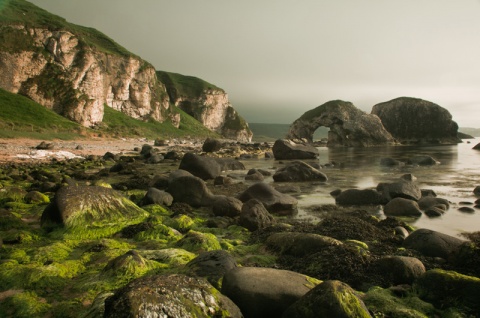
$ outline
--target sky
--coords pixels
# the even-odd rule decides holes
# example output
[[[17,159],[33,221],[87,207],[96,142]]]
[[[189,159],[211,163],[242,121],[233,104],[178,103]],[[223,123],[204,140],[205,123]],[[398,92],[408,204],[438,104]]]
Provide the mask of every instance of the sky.
[[[369,113],[375,104],[404,96],[419,98],[433,102],[447,109],[460,127],[480,127],[480,0],[223,0],[29,0],[34,4],[63,17],[70,22],[98,29],[126,48],[154,65],[156,69],[199,77],[224,89],[228,94],[233,107],[250,123],[291,123],[305,112],[331,100],[338,99],[351,102],[357,107]]]

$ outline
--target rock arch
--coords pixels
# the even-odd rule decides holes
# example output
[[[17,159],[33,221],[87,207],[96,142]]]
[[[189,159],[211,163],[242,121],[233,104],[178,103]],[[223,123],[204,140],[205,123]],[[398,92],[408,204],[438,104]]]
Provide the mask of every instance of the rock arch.
[[[354,147],[366,147],[370,146],[394,144],[395,141],[391,134],[386,130],[378,116],[368,114],[355,107],[352,103],[339,100],[333,100],[304,113],[301,117],[294,121],[289,130],[287,138],[292,139],[305,139],[313,143],[313,135],[316,129],[322,126],[330,128],[327,147],[347,146]]]

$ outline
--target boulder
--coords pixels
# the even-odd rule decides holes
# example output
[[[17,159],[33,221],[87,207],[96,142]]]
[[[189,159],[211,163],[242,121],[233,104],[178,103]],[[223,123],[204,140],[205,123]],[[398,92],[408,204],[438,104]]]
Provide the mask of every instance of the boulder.
[[[356,205],[375,205],[384,204],[386,201],[382,194],[374,189],[350,189],[343,191],[334,198],[337,204],[345,206]]]
[[[314,159],[318,157],[318,149],[310,145],[306,144],[298,144],[290,140],[280,139],[275,141],[272,150],[273,154],[276,160],[284,160],[295,159],[299,160],[306,159]]]
[[[412,284],[416,279],[425,273],[426,269],[422,262],[418,259],[413,257],[399,256],[386,256],[375,261],[374,265],[380,274],[383,278],[383,280],[389,283],[388,285]]]
[[[184,265],[188,263],[196,257],[196,255],[183,249],[175,248],[164,248],[166,249],[154,250],[138,250],[139,254],[146,259],[155,261],[161,263],[167,264],[173,266],[177,266]]]
[[[396,159],[386,157],[388,158],[382,158],[380,161],[380,165],[386,167],[401,166],[405,165],[405,163]]]
[[[461,142],[457,137],[458,125],[452,119],[451,114],[445,109],[438,105],[431,102],[420,99],[407,97],[402,97],[373,106],[372,113],[380,118],[384,126],[396,140],[404,144],[449,144]]]
[[[297,213],[297,207],[298,201],[293,197],[289,195],[285,194],[279,192],[269,185],[262,182],[260,182],[253,185],[248,188],[236,198],[240,199],[244,203],[251,199],[256,199],[261,202],[270,213],[282,215],[292,215]]]
[[[251,231],[265,228],[275,223],[274,217],[269,213],[261,202],[255,199],[251,199],[243,204],[242,208],[238,222],[239,225],[244,227]]]
[[[418,217],[422,215],[422,213],[418,205],[415,201],[408,199],[398,197],[393,199],[384,206],[384,212],[386,216],[399,216],[414,217]]]
[[[41,223],[42,227],[63,226],[69,228],[90,228],[94,223],[96,227],[103,223],[107,226],[113,222],[118,222],[135,219],[147,216],[147,213],[121,194],[121,193],[109,188],[97,186],[64,186],[57,191],[51,202],[44,210],[41,217]]]
[[[407,181],[399,181],[401,182],[387,183],[381,183],[377,186],[377,190],[381,192],[388,201],[398,197],[407,199],[417,201],[423,196],[420,189],[415,183]]]
[[[435,231],[427,229],[418,229],[411,233],[403,242],[404,247],[416,250],[426,256],[435,257],[440,257],[448,260],[449,257],[458,250],[464,241],[455,237]]]
[[[277,170],[273,176],[274,182],[282,182],[301,181],[299,182],[308,181],[315,181],[326,182],[328,179],[326,175],[310,165],[304,162],[300,161],[295,161]]]
[[[473,191],[473,192],[476,196],[480,196],[480,186],[476,186]]]
[[[247,173],[246,177],[245,175],[245,180],[252,181],[263,181],[265,177],[264,176],[264,175],[255,169],[250,169]]]
[[[235,217],[240,215],[242,208],[243,202],[233,197],[229,197],[221,195],[216,195],[214,199],[212,207],[212,211],[215,216],[222,216]]]
[[[220,140],[212,138],[207,138],[204,142],[202,146],[202,151],[205,152],[214,152],[218,151],[222,148],[223,144]]]
[[[189,172],[195,176],[200,178],[204,180],[213,179],[221,174],[221,167],[215,159],[210,157],[205,156],[201,156],[191,153],[186,153],[183,157],[178,168]]]
[[[189,318],[198,317],[242,317],[240,310],[231,300],[221,294],[209,283],[203,278],[190,277],[183,275],[173,274],[171,275],[155,275],[143,277],[135,280],[115,292],[114,295],[105,300],[105,318],[152,317]]]
[[[214,184],[215,186],[220,185],[229,185],[234,183],[233,179],[231,177],[225,176],[217,176],[214,180]]]
[[[166,206],[171,206],[173,202],[173,197],[170,193],[151,187],[151,189],[150,187],[142,200],[142,204],[140,205],[158,204]]]
[[[343,244],[342,242],[333,238],[311,233],[289,232],[281,232],[279,233],[275,233],[269,236],[266,241],[267,246],[268,246],[275,251],[279,251],[280,253],[295,256],[306,256],[317,252],[329,246],[337,246]]]
[[[480,150],[480,143],[479,143],[475,145],[472,149],[476,150]]]
[[[345,147],[363,147],[394,144],[395,141],[391,134],[384,128],[380,119],[375,115],[367,114],[354,106],[352,103],[339,100],[332,100],[305,113],[290,126],[287,138],[292,139],[300,139],[304,138],[310,142],[313,142],[313,134],[320,126],[329,127],[327,146],[332,147],[344,146]]]
[[[370,318],[371,316],[363,301],[358,297],[356,292],[348,285],[342,282],[334,280],[329,280],[318,285],[292,305],[283,313],[282,318],[311,318],[324,317],[347,318],[353,317],[364,318]]]
[[[208,233],[203,233],[192,230],[189,230],[183,238],[175,243],[175,247],[184,249],[188,251],[193,253],[197,253],[206,251],[221,250],[220,244],[217,238],[214,234]]]
[[[425,210],[432,207],[443,205],[447,210],[450,206],[450,202],[446,199],[428,196],[426,197],[422,197],[418,202],[420,209]]]
[[[317,280],[295,272],[270,268],[244,267],[237,267],[226,273],[224,277],[221,292],[232,300],[239,307],[245,318],[268,317],[281,317],[282,313],[291,305],[302,297],[319,283]]]
[[[214,158],[216,162],[220,165],[220,169],[223,171],[232,170],[244,170],[246,169],[244,165],[239,161],[235,159],[229,158]]]
[[[426,166],[430,166],[440,164],[440,162],[430,156],[416,156],[409,158],[407,161],[407,163],[411,165]]]
[[[222,280],[225,273],[237,267],[237,262],[236,264],[235,258],[226,251],[222,250],[214,250],[200,253],[197,257],[190,261],[186,266],[189,272],[199,277],[203,277],[207,279],[215,288],[220,289]]]
[[[203,180],[197,177],[188,175],[174,178],[170,180],[169,185],[167,190],[173,197],[175,202],[181,202],[189,204],[193,207],[210,206],[213,202],[214,197]]]

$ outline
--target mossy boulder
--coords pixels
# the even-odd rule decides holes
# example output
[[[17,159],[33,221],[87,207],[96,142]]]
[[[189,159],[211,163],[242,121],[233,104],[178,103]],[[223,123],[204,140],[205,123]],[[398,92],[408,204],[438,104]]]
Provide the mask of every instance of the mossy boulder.
[[[167,249],[155,250],[139,250],[138,253],[144,258],[173,266],[183,265],[188,263],[196,257],[195,254],[180,248],[165,248]]]
[[[192,227],[195,223],[193,219],[187,215],[182,214],[171,218],[165,218],[164,223],[165,224],[183,233],[188,232]]]
[[[124,280],[130,280],[144,275],[149,271],[160,267],[159,263],[143,258],[136,250],[131,250],[126,253],[115,258],[109,261],[102,271],[102,275],[106,275],[117,278],[120,278]]]
[[[336,246],[344,244],[340,241],[329,237],[311,233],[287,232],[283,232],[277,233],[271,235],[267,238],[266,243],[269,247],[276,251],[278,251],[282,254],[287,254],[295,256],[305,256],[319,251],[328,246]]]
[[[80,228],[87,229],[93,227],[100,227],[109,226],[113,223],[124,222],[146,217],[147,213],[117,191],[108,188],[95,186],[66,186],[61,188],[57,191],[53,200],[44,210],[41,219],[41,226],[47,228],[54,226],[62,226],[68,228]]]
[[[46,195],[40,192],[36,191],[30,191],[25,195],[24,199],[26,203],[39,204],[46,204],[50,203],[50,198]]]
[[[355,291],[348,285],[339,281],[325,281],[314,288],[306,294],[286,310],[281,317],[286,318],[297,318],[334,317],[339,318],[362,317],[366,318],[371,316],[363,301],[357,296]]]
[[[417,280],[414,286],[418,292],[420,298],[432,303],[439,308],[456,307],[460,307],[470,313],[480,313],[480,307],[479,297],[480,293],[480,278],[461,274],[454,271],[449,271],[438,269],[428,270],[422,277]]]
[[[195,278],[183,275],[175,274],[171,275],[156,275],[144,277],[133,281],[119,290],[112,296],[106,299],[104,318],[157,317],[184,318],[219,317],[217,318],[226,317],[239,318],[243,316],[237,306],[229,299],[221,294],[203,278]]]
[[[217,238],[214,234],[208,233],[203,233],[192,230],[190,230],[185,236],[176,243],[174,247],[182,248],[188,251],[196,253],[204,251],[221,250],[221,246]]]

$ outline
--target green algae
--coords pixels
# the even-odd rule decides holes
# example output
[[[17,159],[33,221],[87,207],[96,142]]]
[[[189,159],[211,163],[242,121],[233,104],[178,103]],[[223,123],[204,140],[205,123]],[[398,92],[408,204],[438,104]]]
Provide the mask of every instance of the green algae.
[[[220,244],[216,236],[210,233],[203,233],[191,230],[182,238],[177,243],[176,241],[175,247],[179,247],[191,252],[196,253],[207,251],[218,250],[222,249]]]
[[[190,217],[186,215],[180,215],[173,218],[166,218],[164,221],[165,224],[183,233],[185,233],[192,229],[193,225],[195,224],[194,220]]]
[[[51,307],[51,305],[45,302],[45,300],[39,297],[33,292],[25,291],[26,292],[21,292],[7,298],[4,302],[0,302],[0,312],[4,313],[4,317],[32,318],[33,317],[44,317]]]

